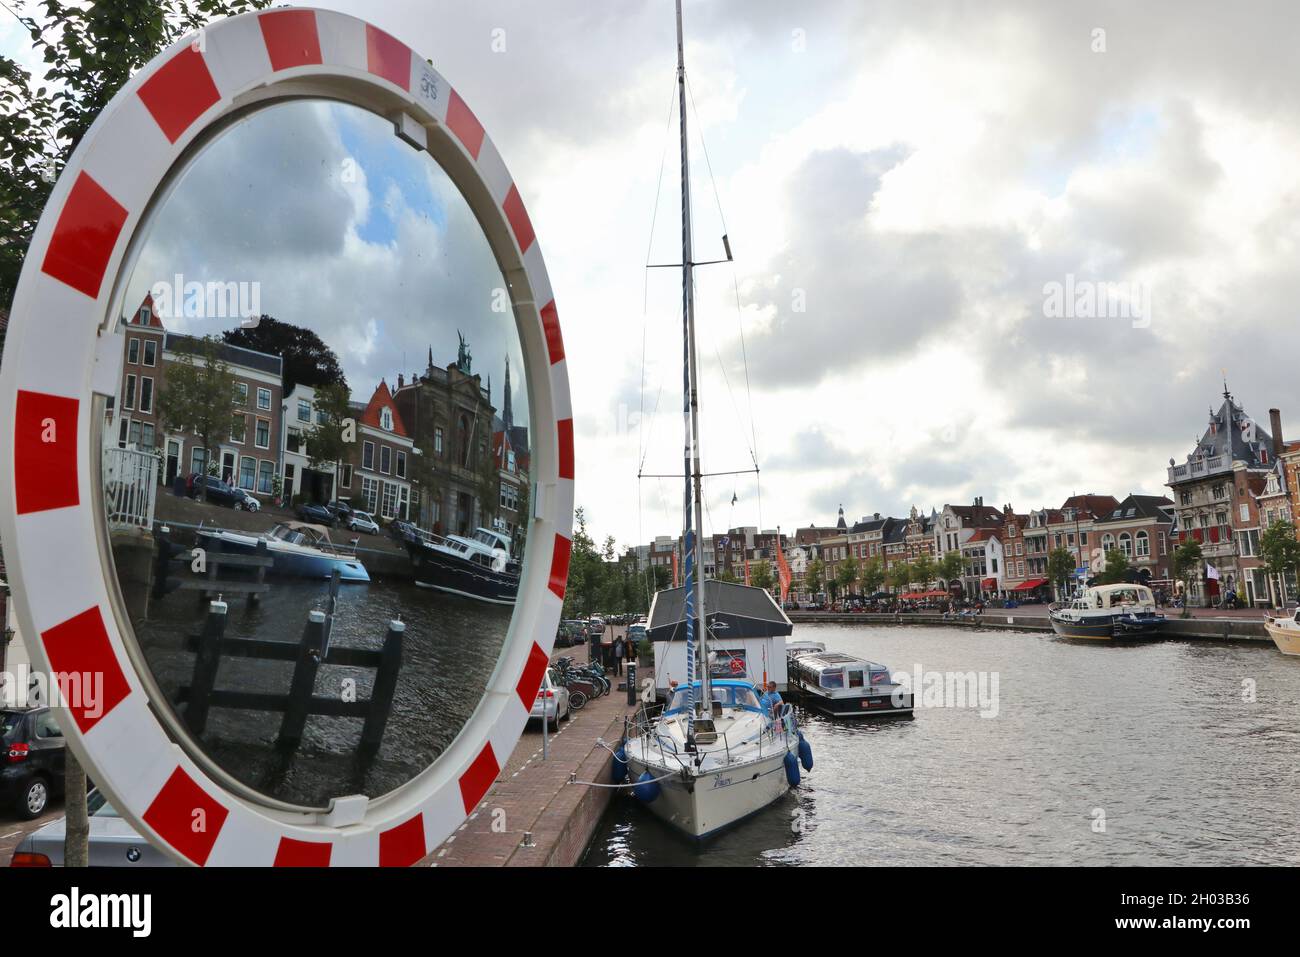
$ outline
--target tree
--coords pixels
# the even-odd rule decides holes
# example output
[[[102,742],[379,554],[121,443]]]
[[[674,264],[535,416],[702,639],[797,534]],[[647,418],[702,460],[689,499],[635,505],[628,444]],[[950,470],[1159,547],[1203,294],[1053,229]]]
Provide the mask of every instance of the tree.
[[[912,563],[912,580],[917,583],[921,590],[925,590],[937,575],[937,566],[930,554],[922,553]]]
[[[950,585],[952,581],[961,580],[964,570],[964,560],[959,550],[954,549],[945,553],[936,566],[937,577],[943,580]]]
[[[0,56],[0,307],[8,309],[33,232],[59,173],[95,119],[123,84],[167,45],[206,22],[269,5],[269,0],[121,0],[88,4],[43,0],[41,17],[16,16],[30,36],[34,52],[41,53],[48,69],[39,84],[10,58]]]
[[[810,596],[815,596],[821,593],[824,587],[823,577],[824,573],[824,564],[819,557],[809,562],[804,575],[804,582]]]
[[[350,394],[345,383],[329,383],[317,389],[315,396],[316,424],[304,436],[311,468],[315,470],[329,469],[334,475],[334,498],[338,497],[341,462],[350,457],[350,451],[356,440],[356,428],[350,403]]]
[[[343,370],[335,353],[315,332],[310,329],[277,320],[268,315],[262,315],[255,326],[243,327],[223,332],[223,338],[230,344],[281,357],[283,361],[282,373],[284,392],[286,397],[298,383],[318,389],[333,384],[341,384],[346,390],[347,384]]]
[[[205,451],[204,460],[211,465],[214,459],[212,452],[230,435],[234,414],[232,410],[239,397],[236,391],[236,379],[229,366],[220,356],[221,340],[211,336],[200,339],[182,339],[175,360],[168,370],[165,382],[159,391],[157,403],[164,426],[170,432],[191,432],[197,435]],[[198,483],[200,500],[206,499],[206,485]]]
[[[575,525],[570,556],[569,573],[563,612],[565,618],[587,618],[596,611],[603,578],[603,561],[588,532],[584,510],[580,505],[575,511]]]
[[[1074,573],[1075,567],[1075,556],[1067,549],[1059,547],[1049,553],[1047,563],[1047,571],[1049,580],[1058,585],[1062,594],[1068,593],[1069,583]]]
[[[859,566],[856,558],[850,556],[839,563],[836,570],[835,583],[840,593],[846,595],[850,592],[853,584],[857,579],[859,574]]]
[[[901,560],[890,567],[887,577],[888,584],[896,591],[906,590],[913,579],[913,573],[910,563]]]
[[[1264,565],[1269,574],[1276,577],[1279,586],[1278,593],[1281,599],[1280,605],[1285,607],[1286,593],[1286,584],[1285,577],[1288,571],[1295,574],[1300,565],[1300,542],[1296,535],[1296,526],[1289,521],[1279,520],[1272,523],[1260,536],[1259,554],[1264,560]]]
[[[1120,549],[1113,548],[1105,553],[1105,566],[1098,578],[1099,584],[1114,584],[1126,581],[1130,570],[1130,564],[1128,558]]]
[[[1183,583],[1183,593],[1184,599],[1181,617],[1190,617],[1190,610],[1188,606],[1187,597],[1190,593],[1190,579],[1193,574],[1198,574],[1203,557],[1200,542],[1188,537],[1173,553],[1171,561],[1171,571],[1175,578]]]
[[[770,591],[774,583],[774,577],[770,563],[765,560],[761,560],[754,564],[751,570],[751,584],[766,591]]]
[[[859,579],[863,596],[869,596],[878,592],[885,580],[885,573],[882,558],[876,557],[863,562],[859,574]]]

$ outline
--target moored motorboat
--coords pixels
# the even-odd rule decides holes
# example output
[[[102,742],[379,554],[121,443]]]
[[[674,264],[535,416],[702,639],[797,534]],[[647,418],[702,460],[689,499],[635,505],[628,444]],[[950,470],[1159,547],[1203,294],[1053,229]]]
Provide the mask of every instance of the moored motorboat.
[[[1088,587],[1081,596],[1064,605],[1052,607],[1049,611],[1049,619],[1056,634],[1062,637],[1076,639],[1106,640],[1148,638],[1158,635],[1166,623],[1166,617],[1158,612],[1153,594],[1147,586],[1129,583]]]
[[[342,582],[370,582],[370,577],[363,563],[357,558],[354,548],[345,548],[332,542],[324,526],[292,521],[277,524],[267,533],[258,535],[219,529],[199,528],[196,534],[201,545],[210,550],[241,554],[255,554],[263,543],[273,562],[271,572],[277,576],[328,580],[337,569]]]
[[[1297,608],[1295,614],[1289,617],[1282,616],[1265,618],[1265,628],[1279,651],[1286,655],[1293,656],[1300,656],[1300,608]]]
[[[517,595],[520,569],[518,561],[511,558],[509,538],[503,533],[480,527],[469,537],[457,535],[439,536],[411,526],[405,526],[401,538],[414,564],[416,585],[481,601],[498,604],[514,604]]]
[[[887,666],[851,655],[827,650],[818,643],[799,642],[789,649],[788,678],[790,691],[799,698],[802,704],[834,717],[912,716],[913,712],[913,694],[894,681]]]

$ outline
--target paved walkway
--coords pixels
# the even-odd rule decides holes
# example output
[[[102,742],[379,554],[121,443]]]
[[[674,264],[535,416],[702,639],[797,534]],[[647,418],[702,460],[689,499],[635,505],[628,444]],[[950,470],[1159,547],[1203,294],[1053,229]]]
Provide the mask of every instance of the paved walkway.
[[[610,783],[610,752],[596,742],[599,738],[615,749],[622,733],[624,716],[635,710],[626,704],[626,691],[613,690],[560,724],[560,732],[549,736],[547,759],[543,760],[540,722],[531,722],[491,790],[459,830],[420,863],[426,866],[573,866],[579,862],[615,790],[569,784],[571,774],[579,781]],[[583,648],[558,649],[555,656],[569,654],[584,663]],[[530,832],[533,847],[521,847],[525,832]],[[637,679],[653,674],[648,668]]]

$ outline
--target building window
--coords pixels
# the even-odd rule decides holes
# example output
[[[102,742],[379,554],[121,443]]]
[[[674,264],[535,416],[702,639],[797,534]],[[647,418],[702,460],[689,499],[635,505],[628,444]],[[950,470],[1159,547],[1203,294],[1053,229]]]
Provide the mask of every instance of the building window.
[[[369,441],[363,441],[362,469],[374,471],[374,444]]]
[[[302,438],[302,433],[297,429],[289,428],[286,433],[286,451],[293,453],[305,454],[305,445]]]
[[[1132,543],[1131,536],[1126,532],[1119,535],[1119,550],[1126,558],[1132,556]]]
[[[396,451],[395,476],[405,479],[406,476],[406,453],[402,451]]]
[[[157,343],[152,340],[146,340],[144,344],[144,365],[152,367],[156,365],[156,357]]]
[[[378,489],[376,480],[362,476],[362,494],[365,505],[365,510],[373,514],[376,510]]]
[[[311,409],[310,402],[305,399],[298,400],[297,417],[300,422],[310,423],[311,417]]]
[[[270,420],[259,418],[256,420],[255,433],[255,443],[258,448],[266,449],[270,447],[270,437],[269,433],[270,425]]]
[[[500,486],[500,495],[499,502],[501,508],[516,510],[518,506],[517,491],[516,487],[512,484],[503,482]]]
[[[1136,555],[1141,558],[1149,557],[1150,553],[1150,545],[1148,532],[1140,531],[1136,535]]]
[[[382,408],[380,416],[381,427],[386,431],[392,432],[393,428],[393,418],[390,408],[386,407]]]
[[[140,401],[139,410],[144,413],[152,413],[153,390],[154,380],[149,377],[141,377],[140,382]]]
[[[383,517],[391,519],[396,517],[397,497],[398,485],[388,482],[381,482],[382,490],[381,500]]]
[[[343,464],[341,470],[341,486],[344,488],[351,488],[352,484],[352,468],[351,464]]]
[[[192,447],[191,460],[191,471],[200,474],[206,474],[206,468],[207,450],[198,446]]]
[[[139,360],[139,350],[140,340],[137,338],[130,338],[128,341],[128,356],[127,360],[129,364],[138,364]]]
[[[1114,536],[1109,533],[1103,534],[1102,543],[1103,552],[1108,552],[1114,549],[1115,545]]]
[[[246,437],[246,417],[242,414],[237,414],[232,417],[230,433],[230,441],[236,444],[244,444]]]
[[[440,457],[443,453],[443,430],[440,428],[435,428],[434,433],[434,453]]]
[[[386,445],[380,447],[380,472],[387,474],[391,474],[391,449]]]
[[[271,407],[271,393],[270,389],[258,387],[257,392],[257,408],[260,410],[269,410]]]
[[[129,443],[138,449],[141,439],[141,423],[137,420],[130,421],[129,438]]]
[[[239,487],[251,491],[254,487],[254,479],[256,467],[256,460],[250,457],[242,457],[240,462]]]
[[[126,410],[133,410],[135,406],[135,391],[136,375],[128,375],[126,378],[126,383],[123,395],[122,409]]]
[[[1239,504],[1239,519],[1241,523],[1248,523],[1250,519],[1249,512],[1249,508],[1248,504],[1243,502]],[[143,408],[143,401],[142,403],[142,410]]]
[[[265,494],[271,494],[273,490],[273,476],[274,462],[267,460],[262,460],[259,464],[258,491]]]

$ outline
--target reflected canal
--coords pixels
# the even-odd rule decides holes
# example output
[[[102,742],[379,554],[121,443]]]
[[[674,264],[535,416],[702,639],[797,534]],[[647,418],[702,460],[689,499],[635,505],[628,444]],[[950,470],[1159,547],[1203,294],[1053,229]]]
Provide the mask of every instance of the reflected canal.
[[[1300,664],[1264,643],[1159,642],[1125,647],[1071,643],[1046,635],[944,628],[799,625],[793,636],[886,663],[895,672],[997,672],[1000,683],[997,717],[982,718],[978,708],[918,708],[915,719],[857,723],[798,712],[817,764],[798,789],[766,811],[697,850],[629,798],[616,798],[587,855],[588,866],[681,865],[955,865],[978,864],[1191,865],[1296,864],[1300,854]]]

